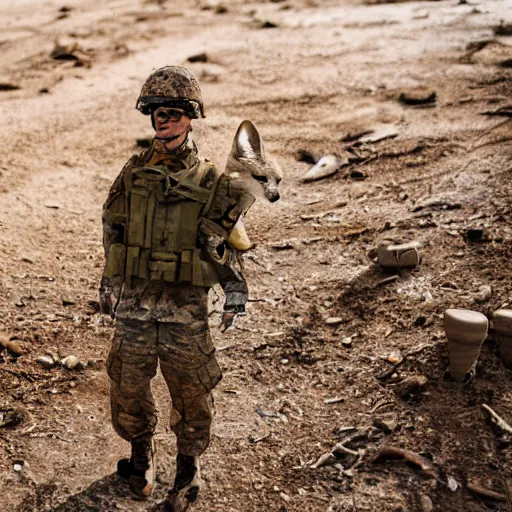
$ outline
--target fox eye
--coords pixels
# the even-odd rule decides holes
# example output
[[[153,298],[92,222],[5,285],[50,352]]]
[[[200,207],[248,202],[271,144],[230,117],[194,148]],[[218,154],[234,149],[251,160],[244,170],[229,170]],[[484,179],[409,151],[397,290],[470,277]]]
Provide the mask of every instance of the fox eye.
[[[268,178],[265,176],[261,176],[253,174],[252,173],[252,177],[256,180],[262,183],[266,183],[268,182]]]

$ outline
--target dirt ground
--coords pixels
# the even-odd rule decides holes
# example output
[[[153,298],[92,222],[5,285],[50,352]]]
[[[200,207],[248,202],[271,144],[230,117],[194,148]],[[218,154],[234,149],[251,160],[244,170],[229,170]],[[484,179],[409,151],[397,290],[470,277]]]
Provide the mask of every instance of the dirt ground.
[[[488,314],[512,303],[511,173],[512,169],[512,3],[505,0],[415,2],[294,0],[209,2],[114,0],[67,1],[1,0],[0,5],[0,255],[0,329],[23,355],[0,351],[0,504],[5,511],[155,511],[174,475],[174,438],[168,426],[169,398],[160,375],[154,382],[160,417],[157,433],[159,484],[151,503],[135,503],[115,473],[116,459],[129,454],[129,446],[116,436],[109,422],[108,385],[104,364],[113,329],[112,321],[98,314],[97,289],[103,262],[100,213],[110,184],[136,147],[136,140],[153,134],[148,120],[133,108],[142,83],[153,69],[168,64],[187,64],[200,78],[208,117],[193,124],[200,152],[222,167],[239,121],[250,118],[261,131],[267,149],[283,167],[282,199],[273,205],[258,203],[249,213],[246,226],[256,247],[245,258],[251,299],[247,316],[234,331],[223,335],[218,331],[220,297],[213,291],[212,328],[224,377],[215,394],[217,415],[211,447],[203,457],[205,489],[194,511],[473,512],[512,510],[506,488],[512,488],[512,436],[494,428],[481,407],[484,403],[512,422],[512,373],[504,368],[491,334],[483,346],[474,380],[462,385],[445,378],[448,362],[442,315],[448,306],[472,309]],[[421,266],[391,279],[367,257],[368,251],[385,240],[418,240],[423,244]],[[300,180],[311,165],[297,160],[299,149],[349,160],[333,177],[309,183]],[[78,356],[85,369],[44,368],[35,359],[47,353]],[[400,447],[422,456],[418,464],[375,458],[383,447]],[[404,105],[399,95],[436,92],[437,101],[418,106]],[[404,393],[405,378],[425,376],[426,386]],[[50,58],[57,42],[71,47]],[[186,59],[205,52],[207,58],[190,64]],[[502,108],[502,115],[481,115]]]

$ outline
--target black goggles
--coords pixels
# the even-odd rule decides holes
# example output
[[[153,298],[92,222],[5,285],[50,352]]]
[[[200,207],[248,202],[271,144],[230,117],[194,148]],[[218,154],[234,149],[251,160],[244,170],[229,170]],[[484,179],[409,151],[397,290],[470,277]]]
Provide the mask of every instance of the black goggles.
[[[175,122],[179,122],[186,113],[182,110],[174,108],[164,107],[160,107],[153,110],[154,119],[157,119],[163,122],[169,122],[167,121]]]

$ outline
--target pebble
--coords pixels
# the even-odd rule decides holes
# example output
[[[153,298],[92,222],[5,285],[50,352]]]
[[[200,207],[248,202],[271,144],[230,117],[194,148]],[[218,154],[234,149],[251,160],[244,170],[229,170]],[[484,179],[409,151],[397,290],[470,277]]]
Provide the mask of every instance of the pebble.
[[[422,508],[422,512],[433,512],[433,505],[432,501],[429,496],[425,495],[421,495],[423,496],[420,496],[420,503]]]
[[[23,467],[23,465],[19,464],[14,464],[13,468],[14,470],[14,471],[18,472],[18,473],[22,471]]]
[[[339,325],[344,322],[344,319],[341,317],[328,317],[325,321],[326,325],[335,326]]]
[[[76,356],[72,355],[69,355],[63,359],[61,363],[66,369],[71,370],[75,369],[79,364],[79,360]]]
[[[53,368],[56,364],[56,362],[52,356],[47,355],[36,356],[36,362],[40,364],[42,366],[47,369],[49,369]]]

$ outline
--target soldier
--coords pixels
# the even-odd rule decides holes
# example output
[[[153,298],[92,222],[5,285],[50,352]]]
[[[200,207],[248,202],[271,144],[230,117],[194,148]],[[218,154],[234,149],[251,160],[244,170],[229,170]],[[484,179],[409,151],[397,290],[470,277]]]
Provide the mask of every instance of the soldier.
[[[210,286],[220,282],[226,295],[222,324],[224,330],[232,325],[237,315],[244,314],[248,291],[242,272],[240,252],[232,245],[247,249],[247,238],[239,220],[255,199],[250,193],[243,193],[230,197],[213,164],[198,158],[196,146],[190,136],[191,120],[204,117],[203,103],[199,86],[193,74],[183,67],[169,65],[154,72],[143,86],[136,108],[151,119],[156,136],[148,150],[131,157],[113,184],[103,208],[104,241],[106,264],[100,287],[101,311],[116,317],[116,328],[106,367],[111,381],[111,409],[114,428],[121,437],[131,443],[131,458],[118,461],[118,473],[128,481],[132,495],[138,499],[147,499],[152,493],[155,477],[155,449],[153,434],[157,419],[149,383],[157,371],[158,360],[172,399],[170,424],[177,438],[176,478],[164,505],[165,511],[184,510],[197,499],[200,488],[199,457],[208,447],[213,413],[212,391],[222,377],[208,327],[207,297]],[[234,153],[246,153],[246,162],[262,151],[261,141],[252,123],[246,122],[241,141]],[[280,196],[273,189],[272,201]]]

